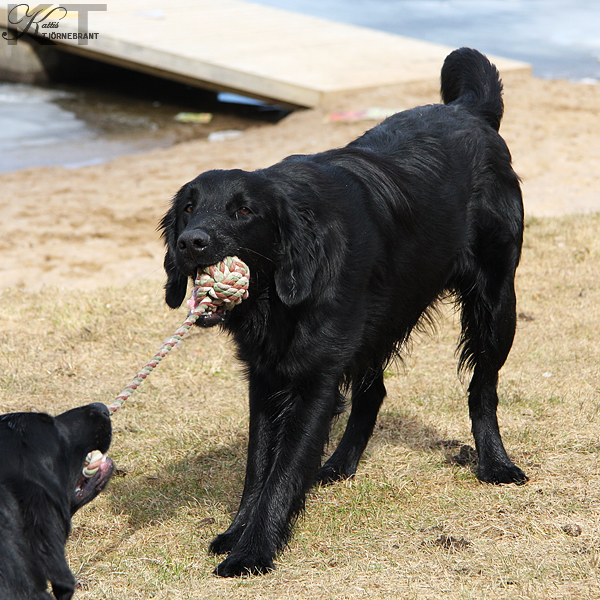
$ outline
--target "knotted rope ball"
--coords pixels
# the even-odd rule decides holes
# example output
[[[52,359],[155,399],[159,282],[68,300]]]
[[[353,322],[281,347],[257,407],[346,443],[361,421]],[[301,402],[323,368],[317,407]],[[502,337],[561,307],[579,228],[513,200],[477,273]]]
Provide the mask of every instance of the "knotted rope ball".
[[[237,257],[226,257],[223,261],[199,271],[196,278],[192,295],[188,303],[190,311],[184,323],[163,344],[159,350],[128,385],[123,390],[108,407],[112,414],[116,412],[170,351],[174,346],[178,344],[202,314],[232,309],[248,297],[249,277],[249,267]],[[103,454],[96,450],[88,454],[83,471],[84,477],[91,477],[97,472],[100,464],[104,458]]]
[[[225,310],[230,310],[242,301],[248,297],[249,273],[249,267],[237,257],[227,257],[222,261],[199,272],[195,282],[195,286],[188,304],[191,310],[190,314],[196,314],[197,310],[199,315],[207,312],[215,312],[221,307]]]

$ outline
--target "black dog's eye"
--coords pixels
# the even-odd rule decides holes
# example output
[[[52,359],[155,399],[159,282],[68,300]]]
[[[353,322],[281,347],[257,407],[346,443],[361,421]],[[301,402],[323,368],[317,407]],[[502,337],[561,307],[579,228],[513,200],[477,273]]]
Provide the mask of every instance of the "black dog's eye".
[[[245,216],[250,214],[253,212],[247,207],[244,206],[236,210],[237,213]]]
[[[184,212],[189,214],[190,213],[193,211],[193,205],[190,203],[188,203],[184,208]]]

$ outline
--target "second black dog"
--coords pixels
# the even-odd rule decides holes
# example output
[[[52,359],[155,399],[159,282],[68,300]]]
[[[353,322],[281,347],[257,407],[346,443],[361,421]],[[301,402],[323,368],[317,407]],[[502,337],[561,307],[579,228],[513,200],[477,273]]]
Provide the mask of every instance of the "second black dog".
[[[166,301],[172,308],[182,304],[190,276],[229,255],[237,255],[251,267],[250,297],[228,315],[217,313],[206,317],[205,326],[221,322],[234,336],[249,377],[250,423],[246,480],[239,510],[230,527],[210,544],[212,553],[231,553],[217,568],[218,575],[230,576],[271,570],[276,553],[284,547],[296,516],[303,508],[306,491],[317,481],[327,482],[352,476],[369,439],[386,392],[383,379],[384,366],[400,350],[414,328],[441,295],[453,293],[463,313],[459,366],[473,371],[469,389],[469,408],[478,456],[478,478],[493,483],[525,482],[527,476],[509,459],[502,442],[496,417],[498,376],[512,345],[516,325],[514,279],[522,245],[523,209],[519,181],[512,168],[510,154],[498,131],[503,112],[502,87],[496,68],[479,52],[464,48],[449,54],[442,69],[442,105],[424,106],[396,114],[346,147],[308,156],[293,156],[269,168],[251,172],[238,170],[206,172],[181,188],[161,224],[166,245]],[[338,448],[319,471],[332,418],[342,409],[342,391],[352,390],[352,407],[347,427]]]
[[[113,472],[113,462],[107,458],[93,477],[84,479],[82,472],[86,455],[93,450],[108,451],[112,433],[109,410],[102,404],[89,404],[66,412],[54,418],[43,413],[14,413],[0,416],[0,598],[8,600],[71,600],[76,583],[66,561],[64,547],[70,531],[72,515],[84,505],[95,498],[104,488]],[[48,581],[51,585],[53,596],[47,591]]]

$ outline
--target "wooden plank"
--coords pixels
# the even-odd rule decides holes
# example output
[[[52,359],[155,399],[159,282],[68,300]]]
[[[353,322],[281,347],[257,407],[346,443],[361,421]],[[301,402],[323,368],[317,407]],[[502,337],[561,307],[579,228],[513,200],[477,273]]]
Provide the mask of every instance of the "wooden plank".
[[[205,87],[234,91],[288,105],[315,106],[330,94],[347,91],[397,84],[403,82],[438,78],[443,60],[452,48],[355,26],[343,24],[238,0],[173,0],[168,3],[155,0],[119,0],[118,4],[109,2],[107,12],[89,12],[88,31],[98,33],[98,38],[83,45],[74,40],[59,40],[63,48],[98,59]],[[528,64],[490,56],[500,70],[530,69]],[[73,13],[59,23],[61,28],[47,31],[77,33],[77,15]],[[6,7],[0,9],[0,25],[6,25]]]

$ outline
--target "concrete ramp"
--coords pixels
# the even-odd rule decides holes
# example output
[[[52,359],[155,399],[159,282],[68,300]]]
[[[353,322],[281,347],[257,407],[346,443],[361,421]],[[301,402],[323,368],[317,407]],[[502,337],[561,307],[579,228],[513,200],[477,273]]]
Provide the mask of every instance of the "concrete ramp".
[[[235,92],[285,105],[311,107],[319,105],[327,96],[341,92],[386,86],[406,82],[438,78],[443,60],[453,48],[355,26],[348,25],[237,0],[120,0],[106,3],[107,10],[89,11],[87,29],[94,39],[61,39],[60,33],[82,33],[78,13],[69,13],[59,21],[56,29],[39,29],[66,50],[96,59],[209,89]],[[526,63],[490,56],[500,71],[530,69]],[[7,26],[7,5],[0,7],[0,26]]]

